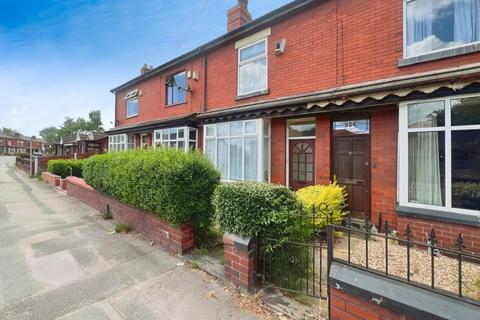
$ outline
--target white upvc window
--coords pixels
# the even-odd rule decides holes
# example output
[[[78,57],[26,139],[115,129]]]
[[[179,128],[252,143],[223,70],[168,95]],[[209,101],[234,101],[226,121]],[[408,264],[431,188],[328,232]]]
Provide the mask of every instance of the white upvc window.
[[[170,147],[186,151],[193,150],[197,149],[197,129],[190,127],[178,127],[176,128],[172,128],[157,130],[154,133],[154,147]]]
[[[140,90],[136,89],[129,92],[125,95],[124,99],[126,102],[126,117],[128,118],[133,117],[138,115],[138,111],[139,101],[138,102],[139,91]]]
[[[480,0],[404,0],[404,57],[414,57],[429,53],[467,45],[480,42]]]
[[[251,94],[267,90],[268,86],[268,67],[267,48],[268,50],[267,38],[252,43],[238,49],[238,94],[239,96]]]
[[[206,125],[204,133],[204,148],[205,152],[222,174],[222,179],[226,181],[253,181],[266,182],[270,181],[270,121],[267,119],[250,120],[220,123],[211,125]]]
[[[399,186],[398,190],[399,204],[403,206],[474,215],[480,215],[480,95],[468,95],[451,97],[426,101],[408,102],[400,105],[399,116],[399,172],[398,176]]]
[[[135,148],[135,135],[121,134],[117,134],[119,135],[115,135],[109,136],[109,151],[112,152],[122,151]]]

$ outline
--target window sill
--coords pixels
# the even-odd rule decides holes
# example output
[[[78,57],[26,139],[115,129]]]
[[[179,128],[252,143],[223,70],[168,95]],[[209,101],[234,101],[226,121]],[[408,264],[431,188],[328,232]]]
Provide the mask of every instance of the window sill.
[[[136,115],[126,116],[126,120],[127,119],[133,118],[138,116],[138,114],[134,114]]]
[[[182,105],[187,104],[186,100],[185,102],[175,103],[176,104],[165,105],[164,108],[168,108]]]
[[[250,98],[259,96],[266,95],[270,93],[270,90],[268,89],[264,89],[266,90],[263,90],[247,94],[241,95],[236,96],[235,99],[236,101]]]
[[[470,44],[460,47],[447,49],[440,51],[429,53],[423,55],[412,57],[400,59],[398,62],[398,67],[404,67],[421,63],[452,57],[468,54],[476,52],[480,52],[480,43],[473,43],[475,44]]]
[[[397,206],[397,209],[396,209],[398,216],[408,217],[412,217],[431,220],[438,221],[447,222],[478,227],[480,227],[480,216],[450,212],[438,210],[426,209],[409,207],[401,206]]]

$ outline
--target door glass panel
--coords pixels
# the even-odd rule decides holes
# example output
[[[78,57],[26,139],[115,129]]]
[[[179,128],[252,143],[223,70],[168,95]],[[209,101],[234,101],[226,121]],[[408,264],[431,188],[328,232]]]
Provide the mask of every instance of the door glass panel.
[[[312,120],[308,120],[290,123],[289,126],[289,137],[314,137],[316,134],[315,120],[314,119]]]
[[[313,150],[311,146],[307,143],[300,142],[293,147],[292,162],[292,179],[297,182],[309,182],[313,181]]]

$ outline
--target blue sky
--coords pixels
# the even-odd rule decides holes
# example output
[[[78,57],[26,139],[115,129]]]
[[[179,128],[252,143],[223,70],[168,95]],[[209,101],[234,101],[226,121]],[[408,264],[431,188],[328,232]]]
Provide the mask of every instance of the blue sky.
[[[101,109],[105,127],[110,127],[114,117],[114,99],[110,89],[138,75],[140,67],[145,63],[156,66],[221,35],[226,32],[226,11],[235,4],[237,0],[186,0],[180,1],[158,0],[0,0],[0,127],[12,127],[27,135],[35,135],[44,127],[61,124],[65,117],[87,117],[89,110]],[[287,3],[292,0],[250,0],[249,7],[254,19]]]

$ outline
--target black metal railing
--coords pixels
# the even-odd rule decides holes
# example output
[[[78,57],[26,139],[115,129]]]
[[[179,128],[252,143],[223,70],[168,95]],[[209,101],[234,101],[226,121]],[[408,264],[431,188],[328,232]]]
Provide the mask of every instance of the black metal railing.
[[[363,228],[353,228],[348,219],[345,226],[337,226],[329,225],[327,234],[329,255],[328,256],[328,265],[329,269],[332,262],[337,262],[361,269],[418,287],[461,300],[480,307],[480,256],[466,251],[464,238],[462,234],[458,234],[455,244],[455,248],[438,247],[438,238],[433,228],[427,235],[427,242],[414,241],[411,226],[407,225],[403,235],[395,234],[386,221],[380,229],[382,233],[372,231],[373,225],[366,220]],[[449,265],[455,262],[457,271],[456,278],[457,285],[456,289],[442,287],[437,285],[441,270],[436,270],[439,264],[439,258],[444,256]],[[425,258],[429,264],[429,279],[421,281],[417,272],[412,272],[412,254],[416,254],[414,259]],[[474,277],[473,283],[474,289],[479,291],[478,296],[465,295],[464,266],[467,262],[469,266],[469,278]],[[370,251],[378,248],[383,242],[381,252],[375,251],[376,257],[381,256],[383,266],[379,267],[378,259],[375,266],[369,263]],[[340,231],[346,236],[343,250],[334,247],[334,235]],[[404,252],[402,256],[397,255],[395,261],[390,261],[391,250],[395,248],[395,253]],[[400,265],[406,270],[399,272],[392,271],[392,267]],[[373,246],[372,241],[377,245],[374,249],[368,247]],[[351,254],[354,249],[355,259]],[[475,269],[478,271],[475,276]],[[393,243],[396,247],[392,248]]]

